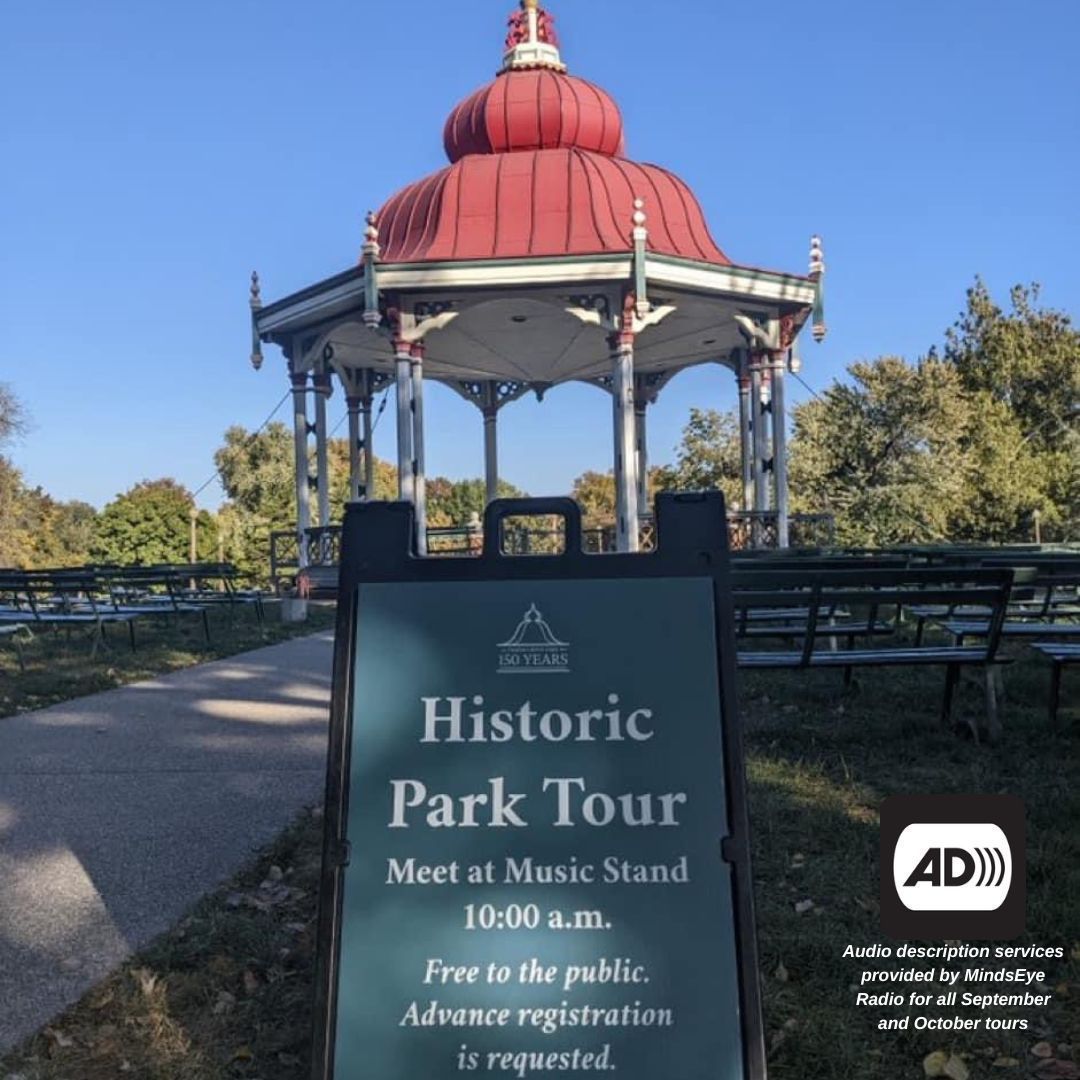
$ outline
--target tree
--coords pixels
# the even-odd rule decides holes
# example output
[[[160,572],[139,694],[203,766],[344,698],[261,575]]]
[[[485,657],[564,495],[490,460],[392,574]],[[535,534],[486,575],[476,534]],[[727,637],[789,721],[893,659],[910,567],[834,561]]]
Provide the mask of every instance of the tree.
[[[884,357],[872,362],[858,362],[848,369],[852,384],[835,383],[821,398],[798,405],[794,411],[789,470],[793,510],[833,512],[837,520],[837,539],[844,544],[874,546],[946,539],[951,509],[963,499],[964,481],[962,438],[968,424],[968,408],[958,372],[945,362],[931,359],[912,367],[898,357]]]
[[[439,477],[428,481],[427,488],[429,525],[433,527],[465,527],[476,514],[482,520],[487,501],[485,480],[481,478],[452,481]],[[496,495],[500,498],[520,498],[525,494],[507,481],[499,479]]]
[[[282,422],[272,422],[261,432],[254,434],[239,425],[231,427],[225,432],[225,444],[214,454],[214,461],[229,501],[238,509],[276,527],[285,528],[295,521],[294,436]]]
[[[8,383],[0,383],[0,447],[4,446],[18,436],[24,433],[28,425],[28,421],[24,408]]]
[[[733,413],[692,408],[679,445],[675,464],[655,469],[650,481],[659,490],[684,491],[718,490],[723,492],[728,507],[742,506],[741,449],[738,417]]]
[[[53,565],[76,566],[85,564],[89,559],[95,538],[98,513],[92,505],[78,500],[55,503],[51,527],[57,557],[53,561]]]
[[[602,473],[595,471],[588,471],[575,479],[571,495],[581,508],[583,521],[586,527],[594,527],[608,526],[614,523],[616,514],[616,502],[614,476],[612,472]]]
[[[932,356],[912,366],[893,356],[850,366],[851,384],[836,383],[820,398],[795,407],[790,469],[793,509],[834,513],[840,543],[874,546],[911,542],[970,541],[1000,542],[1029,538],[1035,510],[1057,521],[1038,462],[1010,407],[984,390],[970,390],[957,366]]]
[[[99,518],[93,552],[95,561],[125,565],[187,562],[189,557],[190,511],[194,504],[191,494],[174,480],[166,478],[153,481],[143,481],[117,497],[105,507]]]
[[[1001,448],[1001,461],[1018,486],[1027,486],[1024,498],[1013,497],[1014,504],[1026,506],[1028,518],[1036,508],[1041,511],[1046,539],[1071,539],[1080,534],[1080,333],[1065,313],[1039,306],[1039,285],[1015,286],[1010,293],[1011,310],[1007,313],[995,304],[982,280],[968,290],[966,309],[946,336],[945,358],[956,367],[968,392],[987,397],[999,410],[984,409],[990,427],[1003,434],[1007,426],[1012,449]],[[989,535],[996,539],[1031,538],[1030,519],[1020,527],[998,517],[989,519]],[[996,472],[992,469],[977,481],[988,491]],[[999,510],[1004,488],[993,501]]]
[[[985,392],[1011,410],[1025,435],[1038,449],[1056,450],[1060,445],[1061,429],[1080,409],[1080,334],[1066,313],[1038,306],[1040,286],[1015,286],[1010,293],[1011,310],[1007,313],[995,304],[983,280],[978,279],[968,291],[966,309],[946,335],[945,359],[956,366],[968,390]]]

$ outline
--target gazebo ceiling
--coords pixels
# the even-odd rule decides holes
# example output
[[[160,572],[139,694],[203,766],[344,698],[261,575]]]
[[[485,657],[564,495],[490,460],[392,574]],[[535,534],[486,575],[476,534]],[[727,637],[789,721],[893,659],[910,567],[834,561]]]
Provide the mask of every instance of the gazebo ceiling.
[[[517,298],[503,296],[471,305],[448,325],[429,334],[425,340],[425,377],[447,381],[485,379],[525,382],[544,386],[597,377],[610,371],[610,352],[605,329],[587,323],[558,304],[524,296]],[[642,372],[663,371],[714,361],[727,364],[732,353],[742,342],[732,317],[736,311],[747,311],[746,304],[718,302],[715,298],[681,296],[668,318],[639,337],[635,350],[635,369]],[[395,355],[389,340],[373,334],[359,319],[341,323],[319,339],[317,351],[332,348],[334,362],[341,367],[393,370]]]

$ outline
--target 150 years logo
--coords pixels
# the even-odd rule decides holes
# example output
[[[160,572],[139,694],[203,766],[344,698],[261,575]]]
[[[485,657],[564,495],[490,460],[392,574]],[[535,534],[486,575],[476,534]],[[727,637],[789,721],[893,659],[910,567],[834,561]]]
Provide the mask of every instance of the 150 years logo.
[[[1012,938],[1023,932],[1025,911],[1025,829],[1023,801],[1011,796],[897,796],[884,800],[881,812],[881,909],[883,930],[895,938]]]
[[[556,637],[534,602],[527,610],[510,639],[497,645],[499,674],[570,674],[570,645]]]

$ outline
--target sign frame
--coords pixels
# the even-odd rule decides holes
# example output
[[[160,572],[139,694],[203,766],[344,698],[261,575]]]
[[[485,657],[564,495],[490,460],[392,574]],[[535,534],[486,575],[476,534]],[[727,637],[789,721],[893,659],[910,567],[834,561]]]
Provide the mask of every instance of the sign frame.
[[[346,510],[342,541],[326,779],[323,847],[316,946],[316,975],[311,1080],[333,1080],[344,877],[352,854],[347,829],[349,809],[358,589],[361,584],[624,579],[689,577],[712,578],[727,817],[730,835],[720,839],[721,857],[730,866],[744,1080],[765,1080],[766,1072],[752,879],[742,728],[736,700],[736,654],[725,506],[720,493],[664,494],[656,499],[656,548],[650,553],[591,555],[583,551],[580,507],[570,498],[496,500],[487,507],[484,519],[484,549],[478,557],[419,558],[414,551],[414,509],[410,503],[350,503]],[[565,552],[555,555],[505,555],[501,550],[504,521],[510,517],[559,516],[565,521]]]

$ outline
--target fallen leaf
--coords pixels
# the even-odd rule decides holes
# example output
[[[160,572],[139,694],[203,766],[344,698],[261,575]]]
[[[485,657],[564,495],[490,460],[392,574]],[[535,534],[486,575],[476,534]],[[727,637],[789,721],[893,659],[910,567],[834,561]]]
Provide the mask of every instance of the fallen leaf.
[[[782,961],[778,965],[775,971],[775,976],[777,980],[783,983],[787,983],[789,980],[789,973]]]
[[[147,968],[138,968],[132,970],[130,974],[145,997],[151,997],[158,986],[158,979],[156,975]]]
[[[230,1060],[233,1061],[249,1061],[253,1060],[254,1056],[253,1052],[249,1046],[244,1045],[237,1048],[234,1052]]]
[[[797,914],[804,914],[810,911],[815,907],[813,899],[805,899],[794,904],[794,909]]]
[[[938,1050],[927,1055],[923,1060],[923,1067],[925,1076],[930,1077],[939,1077],[945,1075],[944,1070],[950,1056],[948,1052],[944,1050]]]
[[[65,1049],[74,1046],[74,1039],[68,1036],[58,1029],[50,1028],[45,1028],[45,1035],[54,1043],[56,1047]]]
[[[949,1057],[944,1067],[943,1071],[943,1075],[953,1080],[969,1080],[970,1074],[968,1067],[961,1058],[954,1054]]]
[[[281,867],[277,865],[272,865],[269,870],[267,876],[267,880],[271,882],[278,882],[284,877],[284,873]]]
[[[876,908],[875,904],[870,900],[863,897],[855,897],[855,903],[864,913],[873,914]]]
[[[219,992],[218,997],[212,1009],[213,1015],[222,1015],[229,1011],[236,1001],[235,995],[223,990]]]
[[[1032,1046],[1030,1053],[1036,1057],[1048,1059],[1053,1057],[1053,1048],[1047,1041],[1041,1041]]]
[[[255,973],[249,970],[245,970],[243,977],[243,981],[245,992],[250,996],[256,993],[260,986],[260,981]]]
[[[1071,960],[1080,962],[1080,941],[1079,943],[1074,944],[1070,951],[1069,955]]]
[[[1014,1057],[1002,1056],[998,1056],[992,1063],[993,1066],[999,1068],[1014,1068],[1020,1066],[1020,1061]]]

